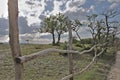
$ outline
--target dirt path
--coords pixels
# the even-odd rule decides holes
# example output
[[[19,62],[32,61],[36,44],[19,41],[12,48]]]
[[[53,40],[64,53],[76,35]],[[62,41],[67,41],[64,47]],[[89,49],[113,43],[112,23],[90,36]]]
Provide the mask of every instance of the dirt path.
[[[108,77],[108,80],[120,80],[120,51],[118,51],[116,55],[116,59],[115,63],[111,69],[110,73]]]

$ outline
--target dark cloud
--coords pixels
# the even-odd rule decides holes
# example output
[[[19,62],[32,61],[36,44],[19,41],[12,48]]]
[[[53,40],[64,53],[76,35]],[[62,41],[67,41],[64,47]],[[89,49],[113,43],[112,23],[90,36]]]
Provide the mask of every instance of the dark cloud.
[[[19,30],[20,34],[31,33],[33,31],[33,27],[29,27],[28,24],[28,23],[25,17],[19,17],[19,21],[18,26],[19,24]]]
[[[33,31],[33,27],[29,27],[28,24],[28,23],[25,17],[19,17],[19,23],[18,21],[19,29],[20,34],[29,33],[31,33]],[[0,35],[8,35],[9,33],[9,24],[8,19],[2,18],[0,18]]]
[[[0,34],[3,35],[7,35],[8,33],[8,28],[9,24],[8,26],[8,20],[3,18],[0,18]]]

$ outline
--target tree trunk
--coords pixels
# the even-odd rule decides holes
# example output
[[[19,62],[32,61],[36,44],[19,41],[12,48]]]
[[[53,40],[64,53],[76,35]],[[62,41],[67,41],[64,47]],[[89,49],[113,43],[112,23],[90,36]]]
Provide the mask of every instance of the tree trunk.
[[[53,40],[52,44],[55,45],[55,36],[53,31],[52,36]]]
[[[69,36],[69,40],[68,49],[71,50],[72,50],[72,40],[73,42],[72,37],[72,33],[71,22],[69,20],[67,25],[68,25]],[[72,53],[68,53],[69,62],[68,60],[69,68],[69,74],[73,74],[73,60]],[[68,80],[73,80],[73,77],[72,77]]]
[[[9,19],[9,28],[10,32],[9,30],[10,44],[12,52],[12,56],[14,61],[15,73],[15,80],[23,80],[23,64],[20,64],[16,63],[15,58],[22,56],[21,55],[20,47],[19,42],[19,38],[18,23],[18,0],[8,0],[8,5]]]
[[[58,39],[57,44],[59,45],[61,37],[61,33],[58,33]]]
[[[108,20],[108,16],[105,16],[105,21],[106,25],[107,29],[106,27],[107,31],[106,36],[106,41],[108,41],[109,33],[109,27]]]
[[[75,31],[77,36],[78,36],[79,40],[82,41],[81,37],[80,36],[77,31]]]

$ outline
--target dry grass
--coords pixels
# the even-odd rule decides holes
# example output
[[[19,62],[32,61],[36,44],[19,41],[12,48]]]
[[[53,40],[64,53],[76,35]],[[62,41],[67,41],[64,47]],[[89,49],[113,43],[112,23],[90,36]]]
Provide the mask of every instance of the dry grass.
[[[59,80],[63,77],[68,74],[68,67],[67,63],[68,59],[67,56],[58,55],[60,54],[58,53],[51,53],[53,54],[48,54],[40,57],[24,64],[25,73],[24,76],[25,80]],[[106,80],[106,77],[110,68],[110,59],[114,56],[110,54],[106,56],[97,60],[99,61],[86,72],[81,75],[75,76],[75,80]],[[14,68],[12,59],[11,54],[12,53],[5,51],[7,52],[2,51],[1,53],[0,51],[0,56],[3,56],[1,57],[0,58],[0,80],[14,80]],[[80,69],[84,68],[90,61],[92,58],[93,57],[89,54],[85,54],[81,56],[79,55],[74,55],[74,61],[73,59],[74,65],[74,70],[77,71]],[[45,49],[53,47],[53,46],[51,45],[34,45],[28,44],[30,45],[21,45],[22,54],[25,55]],[[10,47],[7,45],[0,45],[0,50],[4,50],[5,49]],[[54,46],[54,47],[59,48],[61,48],[61,46]]]

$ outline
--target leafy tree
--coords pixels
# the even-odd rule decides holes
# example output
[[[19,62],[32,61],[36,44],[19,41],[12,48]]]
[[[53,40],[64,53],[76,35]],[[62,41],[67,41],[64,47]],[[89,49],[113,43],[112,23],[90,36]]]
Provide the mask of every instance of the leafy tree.
[[[59,44],[61,38],[61,34],[62,34],[67,31],[67,28],[66,23],[67,17],[64,15],[60,13],[57,15],[56,14],[57,22],[56,31],[58,35],[58,39],[57,44]]]
[[[62,34],[67,31],[66,21],[68,17],[67,17],[64,15],[60,13],[55,16],[46,17],[42,23],[42,25],[40,29],[39,28],[39,32],[45,32],[43,31],[51,33],[52,35],[53,40],[52,44],[54,45],[57,44],[57,46],[60,42],[61,38],[61,34]],[[56,43],[55,39],[55,31],[57,33],[58,37],[57,36],[58,40],[56,44],[55,41]]]
[[[43,22],[42,27],[41,26],[40,30],[45,30],[43,31],[48,32],[52,34],[52,38],[53,40],[52,44],[55,45],[55,31],[57,24],[56,16],[49,16],[51,17],[46,17]]]

